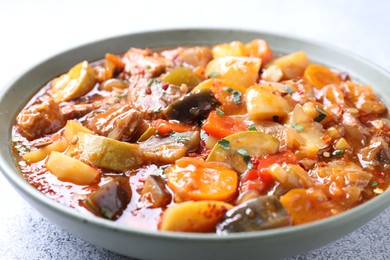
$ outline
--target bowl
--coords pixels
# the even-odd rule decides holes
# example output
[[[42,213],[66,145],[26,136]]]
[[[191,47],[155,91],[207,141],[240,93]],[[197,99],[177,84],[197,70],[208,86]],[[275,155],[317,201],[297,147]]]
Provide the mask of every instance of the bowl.
[[[371,84],[376,92],[380,94],[383,101],[389,105],[390,89],[385,87],[390,84],[390,73],[351,53],[323,44],[291,37],[254,31],[217,29],[181,29],[177,30],[154,31],[125,35],[98,41],[68,50],[42,62],[23,73],[3,88],[0,94],[0,143],[5,144],[0,151],[0,169],[8,181],[26,200],[51,221],[79,237],[97,245],[124,255],[145,259],[239,259],[280,258],[304,252],[322,246],[351,232],[366,223],[390,205],[390,190],[363,204],[333,217],[303,225],[263,231],[231,234],[227,235],[163,232],[156,232],[123,225],[100,218],[81,214],[50,199],[28,184],[20,174],[11,150],[11,130],[15,117],[31,97],[50,79],[66,71],[81,60],[93,61],[103,57],[106,52],[119,53],[126,51],[130,47],[141,47],[158,48],[185,45],[214,44],[236,40],[247,41],[257,38],[264,38],[276,53],[288,53],[304,50],[312,62],[323,64],[336,69],[347,71],[352,78],[361,82]]]

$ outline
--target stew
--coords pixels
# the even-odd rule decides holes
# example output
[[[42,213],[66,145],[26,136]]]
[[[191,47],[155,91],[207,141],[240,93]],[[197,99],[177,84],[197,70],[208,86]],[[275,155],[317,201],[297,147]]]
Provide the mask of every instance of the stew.
[[[390,184],[390,123],[386,106],[375,95],[371,87],[352,80],[347,73],[312,63],[303,51],[281,56],[275,56],[267,43],[260,38],[245,44],[239,41],[211,46],[180,47],[156,51],[148,49],[131,48],[124,54],[107,53],[103,59],[94,62],[82,61],[67,72],[49,81],[29,102],[16,118],[12,134],[12,143],[19,168],[27,181],[45,195],[84,214],[91,214],[131,226],[167,231],[228,233],[260,230],[302,224],[332,216],[361,204],[384,192]]]

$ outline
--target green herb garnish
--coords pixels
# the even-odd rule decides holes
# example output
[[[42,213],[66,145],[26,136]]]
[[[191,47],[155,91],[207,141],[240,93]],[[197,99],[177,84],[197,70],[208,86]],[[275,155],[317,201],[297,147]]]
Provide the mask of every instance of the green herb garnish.
[[[230,143],[229,141],[225,139],[222,139],[218,141],[218,145],[223,149],[225,150],[229,150],[230,148]]]
[[[151,87],[156,81],[154,78],[152,80],[151,78],[148,82],[147,87]]]
[[[321,109],[322,108],[316,107],[316,110],[321,114],[319,115],[315,118],[314,117],[314,121],[319,122],[320,122],[324,119],[325,119],[327,115],[326,112]]]
[[[113,215],[113,214],[110,209],[103,207],[101,209],[101,214],[105,217],[109,219],[111,219]]]
[[[220,74],[219,72],[213,72],[209,74],[208,77],[209,78],[217,77],[221,75]]]
[[[301,124],[297,123],[293,123],[292,126],[297,132],[301,132],[305,129],[304,128]]]
[[[272,118],[274,122],[279,122],[279,116],[273,116]]]
[[[379,184],[375,181],[371,182],[370,186],[371,184],[371,187],[374,187],[378,185]]]
[[[241,102],[242,93],[239,91],[232,89],[234,88],[228,87],[223,87],[222,89],[227,92],[232,93],[234,102],[236,103],[234,104],[240,104]]]
[[[291,95],[295,92],[292,88],[286,85],[282,85],[281,87],[280,85],[280,88],[286,91]]]
[[[253,124],[252,124],[248,127],[248,131],[257,131],[257,129],[255,125]]]
[[[345,150],[335,150],[332,154],[336,156],[340,156],[344,154],[345,152]]]
[[[151,174],[151,175],[158,176],[164,179],[166,179],[168,177],[165,173],[164,175],[164,170],[160,168],[158,168],[154,170]]]
[[[223,117],[224,116],[224,112],[218,108],[216,110],[217,115],[221,117]]]
[[[241,148],[240,148],[236,150],[237,153],[241,155],[242,155],[244,160],[247,165],[247,168],[250,169],[252,168],[251,158],[247,151],[245,149]]]

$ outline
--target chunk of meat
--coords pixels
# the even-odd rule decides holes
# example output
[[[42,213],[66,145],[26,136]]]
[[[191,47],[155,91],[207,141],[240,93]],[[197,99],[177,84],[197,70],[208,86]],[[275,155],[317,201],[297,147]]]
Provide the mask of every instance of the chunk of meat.
[[[141,113],[133,109],[128,105],[114,104],[105,111],[101,113],[94,114],[86,120],[87,122],[86,126],[97,134],[109,137],[110,138],[123,141],[128,141],[136,139],[145,131],[148,127],[147,123],[143,120]]]
[[[372,167],[390,167],[390,152],[388,143],[381,137],[376,137],[372,139],[371,138],[370,145],[360,150],[359,154],[358,155],[359,160],[363,168]]]
[[[19,130],[20,133],[29,140],[32,140],[44,136],[44,135],[53,133],[62,128],[66,123],[66,121],[60,110],[59,106],[51,99],[47,99],[40,103],[32,105],[32,106],[20,112],[16,119]]]
[[[169,61],[157,53],[150,51],[152,50],[146,49],[131,48],[123,55],[123,61],[125,64],[124,70],[132,75],[143,74],[150,77],[156,77],[163,73],[168,65],[169,65]]]
[[[145,119],[154,119],[163,117],[162,112],[167,106],[187,93],[188,89],[185,87],[180,87],[172,85],[167,86],[163,83],[153,79],[148,80],[147,78],[131,77],[129,90],[127,96],[127,103],[131,105],[135,109],[141,112]]]
[[[82,117],[92,111],[100,107],[101,107],[101,103],[92,103],[90,104],[67,104],[61,107],[61,112],[66,119],[68,120]]]
[[[167,50],[160,53],[162,56],[171,61],[177,66],[187,65],[194,67],[205,67],[211,61],[212,57],[212,53],[209,47],[201,46],[197,46],[193,47],[189,47],[185,48],[181,47],[171,50]]]

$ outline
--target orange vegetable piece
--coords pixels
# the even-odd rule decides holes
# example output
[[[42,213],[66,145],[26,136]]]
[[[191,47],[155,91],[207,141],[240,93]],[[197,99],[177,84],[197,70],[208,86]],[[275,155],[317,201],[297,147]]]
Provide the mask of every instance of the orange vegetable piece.
[[[169,168],[168,173],[168,185],[175,193],[175,200],[180,201],[184,201],[193,200],[197,201],[202,200],[209,200],[226,201],[236,194],[238,185],[238,177],[237,173],[221,163],[210,162],[206,162],[201,159],[185,157],[176,161],[175,165]]]
[[[342,81],[338,74],[334,72],[326,67],[321,65],[311,64],[305,69],[303,77],[305,81],[309,83],[311,85],[319,89],[320,89],[327,85],[334,84],[338,84]]]
[[[151,122],[151,126],[157,130],[160,135],[167,135],[172,131],[180,133],[184,132],[195,131],[197,130],[197,127],[192,125],[181,123],[172,122],[161,119],[158,119]]]
[[[124,69],[125,65],[125,64],[121,59],[120,57],[114,54],[107,53],[105,56],[106,60],[112,62],[115,66],[116,68],[120,69]]]
[[[208,133],[210,135],[216,138],[220,139],[232,134],[239,132],[246,131],[248,127],[247,126],[247,125],[232,118],[226,115],[222,116],[217,114],[216,111],[212,111],[209,115],[202,127],[202,129]]]
[[[271,49],[266,41],[261,39],[255,39],[245,45],[246,48],[250,57],[257,57],[262,59],[262,67],[272,60],[273,58],[272,50]]]
[[[192,90],[194,92],[203,89],[210,89],[213,93],[216,99],[222,104],[219,108],[227,115],[238,114],[242,114],[246,113],[246,109],[245,100],[244,96],[246,92],[246,88],[235,82],[229,80],[223,79],[219,79],[215,78],[213,79],[205,80]]]
[[[294,225],[302,224],[314,221],[328,217],[339,212],[339,210],[336,204],[329,201],[325,193],[320,190],[308,189],[293,189],[280,197],[280,201],[291,217],[293,221]]]

